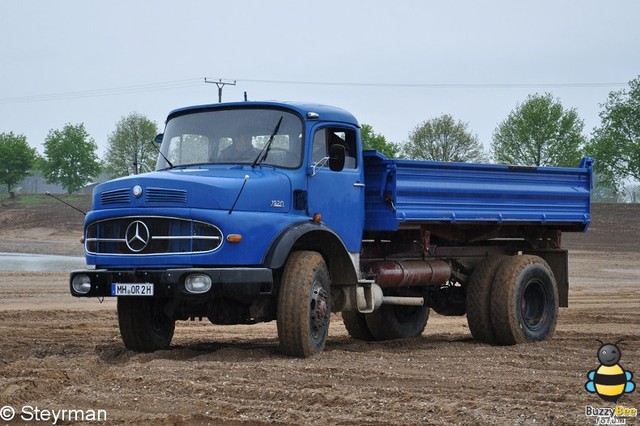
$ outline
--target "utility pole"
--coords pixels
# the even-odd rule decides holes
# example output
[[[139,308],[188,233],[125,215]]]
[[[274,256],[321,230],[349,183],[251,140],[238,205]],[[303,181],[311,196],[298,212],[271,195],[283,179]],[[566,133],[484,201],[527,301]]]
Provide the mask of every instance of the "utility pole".
[[[217,81],[209,80],[205,77],[204,81],[206,82],[204,83],[211,83],[215,84],[218,88],[218,100],[220,104],[222,101],[222,91],[225,85],[230,85],[234,86],[236,85],[236,81],[227,80],[223,81],[224,80],[220,79]]]

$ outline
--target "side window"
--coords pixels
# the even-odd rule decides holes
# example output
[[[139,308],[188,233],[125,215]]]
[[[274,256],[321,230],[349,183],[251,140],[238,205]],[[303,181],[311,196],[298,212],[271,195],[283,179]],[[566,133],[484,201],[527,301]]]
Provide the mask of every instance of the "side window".
[[[356,133],[352,129],[332,128],[324,128],[317,131],[314,136],[312,159],[313,164],[318,162],[323,158],[328,156],[329,148],[335,144],[340,144],[344,146],[346,155],[344,169],[355,169],[357,166],[357,156]]]
[[[312,156],[312,163],[316,164],[329,155],[328,154],[326,139],[326,129],[321,129],[315,132],[314,138]]]

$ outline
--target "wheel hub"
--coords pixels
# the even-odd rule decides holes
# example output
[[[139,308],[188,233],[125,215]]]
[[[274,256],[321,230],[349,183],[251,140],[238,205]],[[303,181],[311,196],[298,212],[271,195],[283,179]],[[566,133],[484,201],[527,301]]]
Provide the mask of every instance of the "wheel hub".
[[[310,323],[313,334],[316,338],[319,334],[323,334],[325,328],[327,327],[329,314],[329,308],[327,298],[327,294],[321,286],[320,283],[315,283],[310,304]]]
[[[528,284],[521,300],[521,311],[526,325],[531,329],[537,329],[544,320],[544,316],[545,296],[544,291],[540,283],[536,281]]]

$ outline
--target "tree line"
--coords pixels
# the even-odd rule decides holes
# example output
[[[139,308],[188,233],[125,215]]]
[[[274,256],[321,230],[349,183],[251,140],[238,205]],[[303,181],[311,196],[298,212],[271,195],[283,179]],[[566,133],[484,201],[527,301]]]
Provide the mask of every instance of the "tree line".
[[[493,133],[490,152],[486,153],[477,137],[468,128],[468,123],[458,120],[448,114],[426,120],[415,127],[409,134],[407,141],[400,144],[387,141],[383,135],[377,134],[370,125],[362,125],[363,143],[366,149],[375,149],[390,157],[453,162],[492,162],[511,165],[538,166],[576,167],[584,155],[595,158],[593,200],[598,201],[619,201],[624,196],[634,202],[640,202],[640,190],[638,186],[640,179],[640,76],[629,82],[629,88],[611,92],[601,107],[600,115],[601,125],[594,129],[590,138],[583,135],[584,123],[574,108],[566,108],[550,93],[529,95],[525,101],[518,103],[505,120],[499,123]]]
[[[145,116],[135,112],[118,120],[115,130],[108,137],[108,146],[103,162],[98,158],[96,141],[88,134],[83,123],[77,124],[68,123],[61,129],[51,129],[43,142],[44,154],[40,156],[35,148],[31,148],[24,135],[17,135],[12,132],[0,133],[0,173],[0,181],[10,194],[12,189],[35,170],[40,170],[48,183],[60,184],[69,194],[80,190],[103,172],[107,172],[113,178],[153,170],[158,151],[153,149],[151,145],[158,132],[157,125]]]
[[[490,152],[485,151],[477,136],[469,130],[468,124],[448,114],[425,120],[409,132],[408,139],[401,143],[389,142],[383,135],[376,133],[371,125],[363,124],[361,131],[364,148],[377,150],[389,157],[452,162],[492,162],[528,166],[545,166],[576,167],[584,155],[596,158],[594,200],[615,201],[626,195],[637,201],[633,194],[625,194],[630,184],[640,180],[640,76],[629,82],[629,88],[611,92],[601,107],[601,123],[588,138],[583,133],[585,125],[574,108],[566,108],[550,93],[530,95],[515,107],[493,132]],[[10,132],[0,133],[0,182],[10,191],[35,169],[41,170],[48,182],[61,184],[69,193],[79,190],[104,171],[115,177],[153,170],[157,151],[150,146],[158,130],[156,124],[143,115],[134,112],[122,118],[108,137],[108,147],[102,163],[96,155],[97,145],[82,124],[67,123],[61,130],[52,129],[44,140],[44,155],[40,156],[35,149],[30,147],[25,136]]]

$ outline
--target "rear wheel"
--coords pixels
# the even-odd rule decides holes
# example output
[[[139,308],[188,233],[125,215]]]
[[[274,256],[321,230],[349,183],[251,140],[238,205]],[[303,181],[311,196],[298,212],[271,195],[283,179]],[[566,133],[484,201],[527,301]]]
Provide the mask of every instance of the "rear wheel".
[[[125,346],[128,349],[141,352],[151,352],[169,347],[171,341],[175,330],[175,321],[166,315],[163,311],[163,302],[159,299],[128,297],[118,297],[117,304],[118,317],[120,333]]]
[[[513,344],[532,341],[546,340],[552,337],[556,326],[558,311],[558,295],[556,281],[547,263],[538,256],[524,255],[510,257],[504,261],[496,274],[491,297],[491,312],[493,328],[498,344]]]
[[[298,251],[291,254],[286,263],[278,295],[277,318],[278,335],[282,352],[290,356],[307,357],[323,351],[325,344],[330,322],[330,280],[328,270],[323,258],[319,253],[310,251]]]
[[[379,341],[399,339],[420,336],[424,330],[428,320],[430,309],[429,307],[394,305],[383,305],[372,313],[364,315],[369,331],[374,339]]]
[[[352,338],[359,340],[367,341],[371,341],[375,340],[368,327],[366,319],[365,314],[357,312],[347,311],[342,312],[342,316],[345,327]]]
[[[466,293],[466,311],[469,328],[473,337],[478,341],[491,344],[495,343],[495,336],[492,323],[491,314],[491,295],[494,278],[501,264],[508,257],[504,256],[491,256],[481,261],[473,272],[469,281]]]

